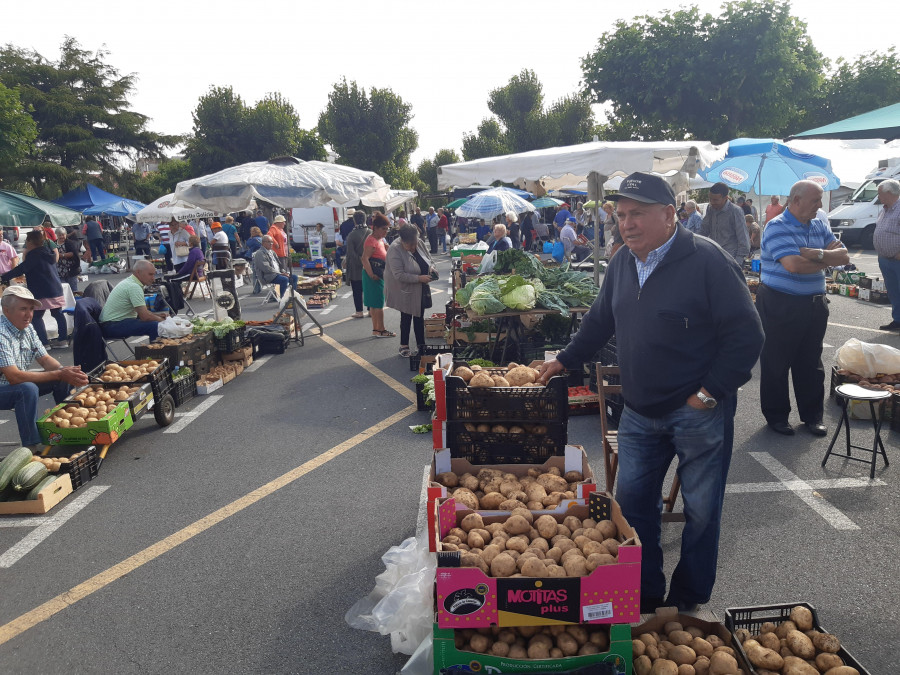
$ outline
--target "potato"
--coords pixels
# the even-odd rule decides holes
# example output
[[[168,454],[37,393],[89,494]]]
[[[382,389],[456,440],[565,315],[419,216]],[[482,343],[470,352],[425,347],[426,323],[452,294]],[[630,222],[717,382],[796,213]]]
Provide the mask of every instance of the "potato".
[[[761,635],[762,633],[775,632],[777,626],[772,622],[765,622],[760,625],[759,631]]]
[[[465,488],[458,488],[452,492],[453,498],[458,502],[464,504],[469,510],[476,510],[480,508],[479,501],[475,493]]]
[[[488,373],[482,371],[475,373],[468,383],[468,386],[472,388],[488,388],[494,386],[494,381]]]
[[[493,577],[508,577],[517,572],[516,560],[506,551],[494,557],[490,565],[490,575]]]
[[[674,662],[670,660],[661,658],[653,662],[650,672],[650,675],[678,675],[678,665]]]
[[[477,425],[476,430],[479,433],[489,433],[492,427],[488,424],[483,423]]]
[[[471,548],[476,549],[483,549],[485,546],[484,538],[475,530],[473,530],[468,533],[467,545]]]
[[[529,557],[524,562],[520,570],[522,575],[528,577],[543,577],[547,575],[547,570],[543,562],[538,557]]]
[[[484,525],[483,520],[480,514],[474,513],[466,515],[460,524],[461,529],[467,533],[473,529],[484,529]]]
[[[493,381],[493,387],[509,387],[511,386],[507,379],[501,376],[495,375],[491,378]]]
[[[711,644],[701,637],[695,637],[689,645],[698,656],[704,656],[708,657],[712,656],[714,650]]]
[[[777,671],[781,669],[784,664],[784,660],[777,652],[757,644],[746,651],[748,658],[754,666]]]
[[[758,639],[759,644],[766,648],[776,651],[779,651],[781,646],[781,642],[777,636],[773,633],[765,633],[760,635]]]
[[[557,635],[556,644],[562,652],[564,656],[572,656],[577,654],[580,647],[579,644],[573,636],[565,632],[564,632]]]
[[[737,660],[732,656],[724,652],[716,651],[710,659],[709,670],[709,675],[737,675],[739,670]]]
[[[534,525],[542,537],[546,539],[552,538],[556,533],[558,524],[553,516],[547,515],[542,515],[535,521]]]
[[[603,520],[596,524],[596,528],[604,535],[604,539],[617,538],[618,532],[617,528],[613,522],[609,520]]]
[[[843,665],[832,668],[825,672],[825,675],[859,675],[859,671],[855,668]]]
[[[797,628],[793,621],[788,620],[779,625],[775,630],[775,634],[780,638],[786,638],[787,634],[792,630],[796,630]]]
[[[537,479],[538,484],[542,485],[548,493],[557,492],[564,492],[568,486],[566,482],[562,477],[554,475],[550,473],[546,473],[539,476]]]
[[[583,557],[574,556],[563,562],[563,566],[568,577],[580,577],[588,575],[588,571],[586,561]]]
[[[517,515],[512,515],[504,522],[504,529],[508,534],[516,535],[526,533],[530,531],[531,525],[526,518],[521,515],[515,514]]]
[[[689,633],[680,628],[672,631],[667,631],[669,641],[676,645],[689,645],[693,640],[693,636]]]
[[[815,659],[816,667],[823,673],[831,669],[839,667],[844,665],[843,661],[837,654],[827,653],[824,652],[817,655]]]
[[[819,675],[817,668],[811,665],[801,658],[794,656],[787,656],[784,660],[784,665],[782,671],[783,675]]]
[[[507,657],[510,651],[510,644],[504,641],[497,640],[499,641],[494,642],[490,649],[490,653],[495,656],[502,657]]]
[[[677,675],[697,675],[693,665],[685,664],[681,664],[678,668]]]
[[[699,656],[693,665],[696,675],[708,675],[710,666],[710,662],[708,657],[704,656]]]
[[[506,501],[506,498],[500,492],[489,492],[479,499],[481,507],[487,510],[497,510],[502,502]]]
[[[815,657],[816,651],[815,647],[811,639],[798,630],[793,630],[788,633],[786,637],[787,645],[793,654],[805,659],[810,659]]]
[[[633,663],[633,668],[635,675],[650,675],[652,666],[651,659],[647,656],[642,654],[636,658]]]
[[[812,638],[813,644],[819,651],[829,653],[837,653],[841,647],[839,639],[834,635],[823,633],[819,633]]]
[[[457,486],[459,480],[457,475],[453,472],[445,472],[435,476],[435,481],[442,485],[446,487],[452,488]]]
[[[536,378],[534,370],[523,366],[517,366],[510,369],[507,373],[505,378],[511,386],[522,386],[534,383]]]
[[[813,618],[812,613],[808,608],[801,606],[794,606],[790,612],[790,620],[796,624],[798,630],[802,631],[811,630],[813,627]]]
[[[472,636],[469,642],[471,651],[481,653],[486,653],[490,646],[491,640],[486,636],[477,633]]]
[[[475,373],[471,369],[467,367],[462,366],[455,369],[452,374],[454,376],[461,377],[467,384],[474,377]]]
[[[695,662],[697,655],[692,648],[683,644],[678,644],[669,649],[668,650],[668,659],[675,662],[679,666],[683,664],[692,664]]]

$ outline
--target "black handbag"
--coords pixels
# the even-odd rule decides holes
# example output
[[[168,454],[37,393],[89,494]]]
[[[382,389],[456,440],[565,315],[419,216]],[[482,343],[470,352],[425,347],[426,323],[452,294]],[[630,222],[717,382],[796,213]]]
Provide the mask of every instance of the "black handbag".
[[[369,258],[369,261],[372,272],[378,279],[383,279],[384,277],[386,263],[385,260],[378,258]]]

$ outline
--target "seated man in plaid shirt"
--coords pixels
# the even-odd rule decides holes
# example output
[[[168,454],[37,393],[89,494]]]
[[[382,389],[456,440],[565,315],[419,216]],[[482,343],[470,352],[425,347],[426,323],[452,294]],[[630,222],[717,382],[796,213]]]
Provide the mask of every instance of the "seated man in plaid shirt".
[[[57,403],[67,398],[71,388],[86,385],[88,381],[87,375],[75,366],[64,367],[46,352],[31,324],[34,310],[42,305],[25,286],[11,286],[4,291],[0,300],[2,311],[0,318],[0,409],[15,411],[20,436],[22,445],[35,450],[41,440],[36,424],[39,397],[52,392]],[[33,371],[27,370],[36,361],[44,371]]]

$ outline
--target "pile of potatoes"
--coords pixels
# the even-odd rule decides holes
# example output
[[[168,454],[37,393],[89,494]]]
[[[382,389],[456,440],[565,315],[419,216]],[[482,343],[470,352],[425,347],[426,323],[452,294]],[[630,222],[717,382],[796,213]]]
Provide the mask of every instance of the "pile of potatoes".
[[[118,404],[115,400],[108,404],[104,402],[99,402],[91,407],[83,407],[74,402],[57,411],[50,417],[47,420],[58,428],[77,428],[86,426],[90,422],[95,422],[101,420],[114,411]]]
[[[609,649],[608,628],[601,626],[577,625],[556,625],[552,626],[528,626],[504,628],[495,627],[476,629],[455,629],[454,638],[457,651],[472,652],[519,660],[531,660],[579,656],[603,653]]]
[[[107,388],[97,385],[93,385],[72,396],[72,401],[77,401],[85,407],[94,407],[101,403],[110,406],[114,407],[117,402],[126,401],[133,394],[139,390],[140,386],[121,386],[117,388]]]
[[[789,619],[778,625],[770,621],[759,625],[759,635],[754,635],[744,628],[734,632],[749,660],[759,675],[820,675],[860,675],[857,669],[846,665],[837,653],[842,646],[836,636],[818,631],[814,627],[812,612],[804,606],[796,606],[791,609]]]
[[[468,515],[442,539],[442,551],[461,551],[461,567],[477,567],[486,575],[492,577],[586,577],[599,566],[618,563],[619,534],[616,525],[610,520],[596,521],[568,515],[560,524],[553,515],[546,514],[535,518],[529,509],[516,508],[505,521],[485,525],[481,515],[473,513]]]
[[[463,366],[457,368],[452,372],[453,376],[461,377],[469,387],[479,388],[502,387],[544,387],[540,382],[540,372],[535,369],[512,362],[506,367],[485,369],[477,365],[469,367]]]
[[[744,671],[739,667],[736,653],[716,634],[708,634],[694,626],[684,627],[679,621],[672,621],[665,624],[662,634],[655,631],[642,634],[632,641],[633,659],[633,668],[635,675],[743,675]]]
[[[478,424],[466,422],[464,426],[465,431],[469,432],[484,433],[523,434],[541,436],[546,435],[548,431],[547,425],[539,424],[490,424],[484,423]]]
[[[63,470],[68,470],[68,464],[78,458],[81,453],[75,453],[68,458],[62,457],[41,457],[36,455],[32,457],[32,462],[40,462],[47,468],[48,472],[57,473]]]
[[[112,363],[108,364],[98,379],[104,382],[128,382],[135,381],[153,372],[159,366],[159,362],[155,360],[150,360],[139,365],[129,365],[124,367],[117,363]]]
[[[564,475],[557,467],[551,467],[545,474],[534,468],[528,469],[527,475],[520,477],[494,469],[482,468],[475,477],[470,472],[461,475],[451,472],[438,474],[435,478],[436,482],[448,488],[449,495],[472,510],[491,510],[512,511],[518,507],[534,511],[554,508],[565,499],[575,499],[578,484],[584,481],[583,473],[571,470]]]

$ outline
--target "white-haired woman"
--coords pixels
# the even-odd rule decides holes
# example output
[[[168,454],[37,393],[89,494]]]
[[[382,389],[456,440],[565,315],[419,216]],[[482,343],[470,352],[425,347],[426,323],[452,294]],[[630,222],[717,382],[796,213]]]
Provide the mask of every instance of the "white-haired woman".
[[[505,225],[499,223],[494,226],[493,233],[493,240],[489,246],[488,253],[495,251],[499,252],[510,249],[512,247],[512,243],[510,239],[507,235],[507,230]]]
[[[510,211],[505,214],[507,231],[511,244],[511,248],[520,248],[520,228],[518,215],[515,213]]]

